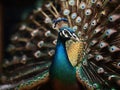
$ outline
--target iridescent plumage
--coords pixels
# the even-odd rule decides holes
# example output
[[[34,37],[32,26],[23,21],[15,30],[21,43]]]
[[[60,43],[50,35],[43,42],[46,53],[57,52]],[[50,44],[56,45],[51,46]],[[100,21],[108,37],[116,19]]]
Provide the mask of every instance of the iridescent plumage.
[[[48,81],[53,82],[57,82],[62,88],[65,88],[66,83],[69,83],[66,87],[67,90],[69,86],[73,86],[70,83],[74,83],[76,87],[82,86],[80,87],[85,87],[85,90],[119,90],[120,86],[120,56],[119,58],[120,52],[120,44],[119,40],[120,36],[120,1],[118,0],[56,0],[52,1],[46,1],[42,7],[37,7],[37,9],[33,10],[33,13],[29,15],[24,22],[20,25],[19,29],[11,38],[11,43],[8,47],[6,51],[10,53],[10,57],[6,57],[3,61],[3,68],[4,70],[1,76],[0,89],[14,88],[22,90],[33,89],[41,89]],[[74,39],[69,37],[74,33],[79,39],[79,42],[74,42]],[[51,84],[53,88],[57,86],[55,83],[53,85]],[[63,83],[65,85],[61,85],[59,81]],[[58,89],[60,90],[60,87]]]

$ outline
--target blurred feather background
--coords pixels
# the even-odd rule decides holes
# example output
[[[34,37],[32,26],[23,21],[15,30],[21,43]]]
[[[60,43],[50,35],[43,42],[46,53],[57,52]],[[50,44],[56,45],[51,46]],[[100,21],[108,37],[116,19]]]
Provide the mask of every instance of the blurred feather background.
[[[78,61],[77,66],[79,67],[76,67],[80,74],[78,78],[84,83],[85,82],[87,87],[93,87],[100,90],[109,90],[107,89],[103,89],[109,87],[113,90],[113,85],[116,89],[118,84],[120,86],[119,80],[120,82],[120,77],[119,71],[120,67],[119,58],[120,54],[119,43],[120,33],[119,29],[120,23],[119,25],[120,20],[118,16],[120,16],[115,14],[119,13],[120,8],[120,4],[119,0],[64,0],[55,0],[51,0],[54,4],[48,3],[44,4],[43,3],[49,0],[29,0],[31,1],[23,0],[25,1],[19,0],[3,0],[0,5],[1,9],[0,18],[1,24],[0,34],[1,40],[0,39],[1,51],[1,59],[0,59],[3,63],[3,70],[0,74],[0,79],[4,85],[4,83],[11,83],[13,88],[17,81],[21,81],[20,84],[20,88],[25,85],[26,88],[32,84],[34,86],[38,80],[39,81],[43,79],[45,73],[40,73],[47,70],[52,59],[48,56],[52,56],[55,52],[49,49],[55,47],[50,43],[55,44],[55,35],[57,35],[55,31],[51,34],[49,29],[53,30],[52,29],[50,24],[50,28],[45,23],[50,23],[52,24],[51,20],[53,20],[54,16],[57,18],[52,11],[49,7],[57,8],[60,16],[63,10],[63,16],[67,15],[70,21],[75,18],[74,24],[80,27],[77,29],[83,32],[76,32],[79,36],[83,37],[83,40],[87,43],[77,44],[73,44],[68,50],[72,50],[74,45],[81,47],[85,44],[89,45],[81,50],[82,54],[78,52],[76,55],[81,55],[84,57],[78,57],[76,59],[72,58]],[[43,30],[40,39],[35,39],[38,37],[34,37],[39,28]],[[74,10],[73,8],[83,11],[81,12],[77,12],[81,17],[74,18],[77,17],[76,13],[74,15]],[[71,7],[75,1],[81,1],[76,4],[80,8]],[[12,43],[17,47],[21,46],[24,48],[17,48],[12,45],[8,46],[8,44],[11,44],[10,37],[13,42]],[[26,80],[29,76],[31,77],[36,76],[38,72],[39,76],[33,78],[26,81]],[[27,32],[25,31],[21,32],[17,29],[19,25],[22,27],[18,28],[21,30],[28,30]],[[6,47],[11,47],[6,50],[10,51],[9,53],[5,52]],[[31,60],[31,62],[27,63],[26,64],[26,60]],[[48,15],[51,19],[43,17]],[[74,55],[69,53],[69,58]],[[83,19],[81,25],[79,24],[81,21],[82,16]],[[70,10],[65,11],[67,6]],[[79,51],[78,47],[74,52]],[[77,59],[83,60],[80,63]],[[43,9],[39,8],[43,4]],[[31,27],[34,32],[33,33],[29,27]],[[99,83],[96,84],[96,82],[101,82],[99,87]],[[64,1],[67,3],[64,7]],[[43,12],[39,15],[37,15],[39,12]],[[18,40],[16,45],[14,42]],[[95,28],[100,25],[100,28]],[[37,42],[42,39],[42,42]],[[45,22],[43,24],[43,20],[44,18]],[[78,28],[76,27],[73,29],[75,30]],[[44,60],[45,63],[40,62]],[[26,67],[30,65],[31,68]],[[29,51],[30,48],[33,52]],[[63,6],[60,7],[60,3]],[[73,25],[70,22],[71,27]],[[26,23],[28,27],[26,29]],[[90,29],[87,32],[86,29]],[[18,37],[20,33],[21,37]],[[72,43],[68,43],[69,46]],[[41,51],[45,51],[42,54]],[[11,58],[9,54],[12,54]],[[46,58],[46,54],[48,57],[50,58]],[[118,83],[115,86],[114,83]],[[115,28],[116,30],[112,29],[111,28]],[[38,13],[36,13],[36,8]],[[50,14],[50,10],[51,12],[53,14]],[[50,41],[49,46],[48,41]],[[42,48],[41,46],[46,46]],[[38,51],[39,47],[41,49]],[[30,59],[26,57],[31,57]],[[25,82],[23,85],[21,83]],[[88,6],[90,5],[90,7],[85,7]],[[85,3],[81,2],[85,1]],[[68,15],[72,11],[70,15]],[[22,25],[19,24],[23,23]],[[24,43],[20,42],[23,41]],[[43,57],[40,59],[38,58]],[[51,36],[51,38],[48,37]],[[68,6],[69,3],[69,8]],[[46,26],[44,27],[41,26]],[[20,59],[19,57],[20,54]],[[93,71],[94,68],[94,73]]]
[[[10,39],[8,38],[10,38],[12,34],[16,32],[16,28],[19,22],[23,21],[28,15],[30,11],[31,12],[33,8],[38,7],[40,7],[42,5],[43,1],[44,0],[29,0],[29,3],[28,0],[3,0],[1,1],[0,2],[0,65],[3,57],[4,59],[4,55],[5,57],[9,55],[5,52],[5,49],[8,45],[10,43]],[[0,73],[1,71],[1,64],[0,66]]]

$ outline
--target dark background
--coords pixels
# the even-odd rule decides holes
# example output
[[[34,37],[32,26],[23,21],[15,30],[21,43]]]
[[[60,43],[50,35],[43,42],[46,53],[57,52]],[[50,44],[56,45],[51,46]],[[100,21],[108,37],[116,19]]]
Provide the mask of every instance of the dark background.
[[[4,46],[6,47],[8,45],[10,36],[15,32],[16,24],[17,24],[23,20],[27,17],[27,13],[28,14],[33,10],[31,9],[35,8],[37,2],[42,0],[4,0],[3,2],[2,0],[3,12],[3,22],[4,36]]]
[[[10,38],[12,34],[16,32],[16,28],[17,24],[24,20],[32,10],[36,8],[41,6],[43,2],[43,0],[2,0],[2,1],[0,0],[0,64],[1,64],[4,57],[8,55],[5,52],[6,47],[7,47],[10,42]],[[3,65],[0,65],[0,72],[1,70],[1,66]]]

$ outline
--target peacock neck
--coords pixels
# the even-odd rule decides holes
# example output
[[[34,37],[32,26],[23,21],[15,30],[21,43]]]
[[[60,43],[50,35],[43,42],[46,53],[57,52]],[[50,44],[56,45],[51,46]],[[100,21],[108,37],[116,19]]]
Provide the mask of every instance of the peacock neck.
[[[76,75],[75,70],[75,69],[70,62],[68,58],[68,56],[66,50],[65,44],[65,40],[61,38],[58,36],[58,38],[56,48],[54,57],[50,70],[50,74],[51,78],[57,79],[65,83],[72,83],[76,81],[76,76],[74,75]]]

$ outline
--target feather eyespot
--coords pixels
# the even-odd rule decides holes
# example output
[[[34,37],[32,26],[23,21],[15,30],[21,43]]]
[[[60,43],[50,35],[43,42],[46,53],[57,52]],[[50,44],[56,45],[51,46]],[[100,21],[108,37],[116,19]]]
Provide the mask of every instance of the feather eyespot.
[[[40,49],[44,44],[44,41],[40,41],[40,43],[39,41],[37,45]]]
[[[77,17],[77,13],[72,13],[71,16],[72,19],[75,19]]]
[[[102,40],[99,44],[99,47],[102,48],[109,46],[107,45],[109,44],[103,41]]]
[[[82,20],[80,16],[79,15],[76,19],[76,23],[80,23],[81,21]]]
[[[117,68],[119,68],[120,70],[120,62],[117,63]]]
[[[70,14],[70,10],[66,9],[63,11],[63,14],[67,16],[68,15]]]
[[[93,86],[95,89],[99,87],[100,86],[96,83],[94,83]]]
[[[85,23],[85,26],[84,24],[83,28],[85,31],[88,27],[88,23]]]
[[[96,28],[94,32],[94,34],[96,34],[100,32],[101,30],[101,28]]]
[[[80,9],[85,9],[86,8],[86,4],[83,2],[81,2],[80,7]]]
[[[73,29],[75,31],[79,28],[76,26],[74,26]]]
[[[119,68],[120,70],[120,62],[118,63],[117,64],[117,68]]]
[[[91,9],[86,9],[85,11],[85,15],[87,15],[87,16],[92,14],[92,13]]]
[[[104,69],[102,68],[98,68],[97,73],[100,74],[104,73]]]
[[[102,6],[102,2],[101,1],[97,1],[96,5],[97,7],[101,7]]]
[[[91,26],[95,26],[97,24],[96,20],[94,20],[91,22]]]
[[[111,46],[109,49],[110,52],[115,52],[120,51],[120,48],[119,48],[115,46]]]
[[[69,0],[69,4],[70,6],[74,6],[75,5],[75,1],[73,0]]]
[[[39,51],[38,51],[34,53],[34,55],[37,59],[38,58],[41,56],[41,52]]]
[[[77,37],[80,37],[82,33],[79,31],[77,35],[79,36]]]
[[[112,35],[113,33],[117,32],[117,31],[113,29],[109,29],[105,31],[105,35],[108,36]]]
[[[113,22],[119,19],[120,17],[120,15],[112,15],[108,17],[108,20],[111,22]]]
[[[87,66],[87,61],[85,59],[83,62],[84,67],[85,66]]]
[[[45,36],[48,37],[51,35],[51,31],[47,30],[49,31],[45,32]]]
[[[96,0],[91,0],[91,3],[96,3]]]
[[[101,55],[96,55],[95,60],[96,58],[96,62],[97,61],[103,60],[103,56]]]
[[[55,50],[51,50],[47,53],[51,56],[53,56],[55,52]]]
[[[109,21],[112,21],[113,19],[111,15],[109,18]]]

